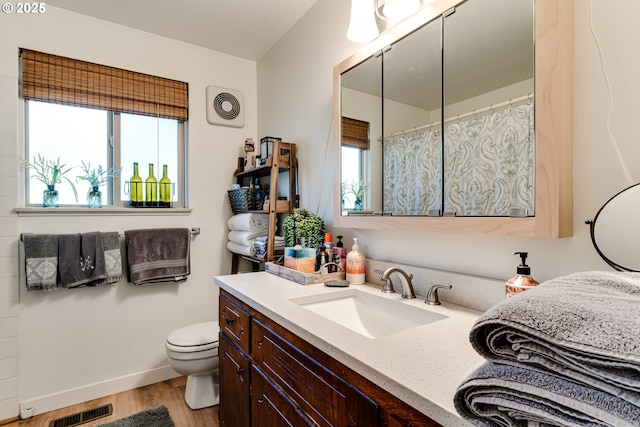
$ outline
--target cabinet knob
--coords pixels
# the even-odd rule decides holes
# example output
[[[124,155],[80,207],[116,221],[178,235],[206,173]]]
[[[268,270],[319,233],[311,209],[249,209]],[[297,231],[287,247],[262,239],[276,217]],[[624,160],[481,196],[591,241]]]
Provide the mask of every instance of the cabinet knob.
[[[238,374],[242,374],[245,370],[244,368],[238,366],[236,369],[236,373]]]
[[[225,322],[227,326],[234,322],[235,322],[236,319],[234,318],[225,318]]]

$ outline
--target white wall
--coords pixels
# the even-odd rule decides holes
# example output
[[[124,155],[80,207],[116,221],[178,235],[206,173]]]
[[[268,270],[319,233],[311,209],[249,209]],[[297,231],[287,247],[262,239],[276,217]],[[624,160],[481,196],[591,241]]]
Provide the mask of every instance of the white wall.
[[[604,64],[610,79],[614,98],[611,120],[612,133],[626,159],[638,159],[640,152],[635,126],[640,92],[640,58],[633,54],[640,30],[634,18],[640,13],[640,3],[633,0],[623,0],[613,8],[605,0],[575,1],[574,146],[574,237],[559,240],[418,232],[387,232],[383,230],[332,230],[346,236],[345,241],[350,247],[352,236],[358,236],[361,249],[370,257],[385,260],[506,279],[514,275],[518,259],[512,252],[528,250],[534,278],[543,280],[577,271],[609,268],[599,257],[591,244],[588,227],[583,221],[593,218],[602,204],[619,191],[631,184],[622,172],[607,131],[607,116],[609,112],[609,97],[599,56],[590,29],[590,4],[594,7],[593,24],[604,54]],[[301,185],[301,206],[316,211],[331,225],[332,219],[332,205],[339,197],[332,195],[331,182],[334,166],[326,147],[333,136],[328,134],[332,104],[332,68],[361,47],[348,41],[345,36],[349,15],[349,2],[342,0],[319,0],[307,14],[258,64],[259,134],[280,135],[299,144],[299,169]],[[628,160],[633,182],[640,179],[640,163]]]
[[[47,13],[40,15],[1,14],[0,22],[0,420],[17,416],[19,402],[24,407],[32,406],[36,413],[175,376],[166,360],[164,340],[172,330],[193,322],[217,319],[217,290],[212,281],[214,275],[230,273],[231,255],[226,249],[226,220],[231,215],[227,194],[245,137],[257,137],[256,63],[75,14],[47,5]],[[23,129],[19,116],[18,81],[18,47],[27,48],[189,82],[189,128],[190,150],[191,215],[155,216],[141,214],[125,216],[37,217],[18,216],[12,211],[18,204],[18,148]],[[200,227],[201,235],[193,238],[191,250],[191,274],[187,283],[137,287],[123,281],[113,286],[28,294],[18,284],[18,243],[20,233],[110,231],[157,227]],[[243,91],[245,100],[245,127],[241,129],[208,125],[205,113],[205,89],[209,84]]]

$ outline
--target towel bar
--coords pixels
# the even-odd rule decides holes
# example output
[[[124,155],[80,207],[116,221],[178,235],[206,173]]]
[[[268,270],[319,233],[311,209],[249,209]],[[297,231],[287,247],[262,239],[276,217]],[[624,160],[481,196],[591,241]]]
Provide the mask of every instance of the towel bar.
[[[195,236],[201,234],[200,228],[198,227],[193,227],[190,232],[192,236]],[[123,233],[121,233],[119,234],[120,238],[124,238],[125,236],[125,234]]]
[[[190,232],[192,236],[195,236],[201,234],[201,231],[199,227],[193,227]],[[120,233],[119,236],[120,238],[124,238],[125,236],[125,234],[124,233]],[[21,241],[23,241],[23,236],[21,233],[20,240]]]

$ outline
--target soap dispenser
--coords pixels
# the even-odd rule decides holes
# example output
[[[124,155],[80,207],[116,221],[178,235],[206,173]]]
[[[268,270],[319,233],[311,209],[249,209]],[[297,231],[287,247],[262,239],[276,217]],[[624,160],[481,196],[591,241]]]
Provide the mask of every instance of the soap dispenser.
[[[532,288],[540,284],[531,277],[531,269],[526,263],[528,252],[514,252],[514,255],[519,255],[521,259],[521,263],[517,268],[517,274],[509,280],[505,282],[506,286],[506,297],[508,298]]]
[[[358,238],[354,238],[354,243],[351,250],[346,257],[346,280],[351,284],[365,284],[365,259],[364,254],[359,251]]]

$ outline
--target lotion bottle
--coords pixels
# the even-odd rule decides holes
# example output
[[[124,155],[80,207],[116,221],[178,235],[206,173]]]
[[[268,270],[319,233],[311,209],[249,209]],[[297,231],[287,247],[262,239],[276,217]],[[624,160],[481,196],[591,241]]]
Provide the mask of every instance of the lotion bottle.
[[[354,238],[354,243],[351,250],[346,257],[346,280],[351,284],[365,284],[365,259],[364,254],[359,251],[358,238]]]
[[[538,285],[538,282],[531,277],[531,268],[526,264],[527,252],[514,252],[514,255],[519,255],[521,258],[521,263],[517,268],[517,274],[509,280],[505,282],[506,286],[506,298],[509,298],[515,295]]]

